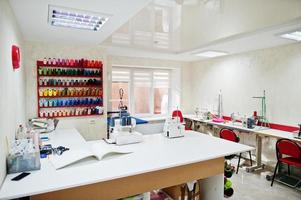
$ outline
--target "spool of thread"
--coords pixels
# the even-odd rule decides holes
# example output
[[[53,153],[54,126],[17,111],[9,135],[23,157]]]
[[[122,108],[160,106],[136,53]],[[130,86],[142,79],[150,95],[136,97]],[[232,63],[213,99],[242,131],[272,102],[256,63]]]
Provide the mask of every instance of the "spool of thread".
[[[43,101],[44,107],[48,107],[48,101],[46,100]]]
[[[44,103],[43,105],[43,100],[41,98],[39,101],[39,106],[42,107],[43,107]]]
[[[53,95],[53,96],[57,96],[58,92],[57,90],[53,89],[53,93],[52,91]]]
[[[234,192],[233,188],[227,188],[229,189],[225,189],[224,192],[224,196],[228,198],[232,196],[234,193]]]
[[[46,77],[47,73],[47,68],[43,68],[43,75],[45,75]]]
[[[53,107],[56,107],[57,105],[57,99],[54,99],[53,102]]]
[[[232,187],[232,182],[230,180],[226,179],[226,181],[224,185],[225,189],[228,189]]]

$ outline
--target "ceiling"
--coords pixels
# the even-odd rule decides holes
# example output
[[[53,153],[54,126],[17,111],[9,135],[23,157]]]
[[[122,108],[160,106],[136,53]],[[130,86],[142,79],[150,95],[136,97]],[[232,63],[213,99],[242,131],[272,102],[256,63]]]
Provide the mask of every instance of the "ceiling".
[[[66,1],[59,0],[9,0],[11,6],[13,10],[25,40],[30,41],[36,41],[61,43],[93,44],[100,44],[122,25],[135,15],[139,11],[147,5],[152,0],[73,0]],[[60,27],[56,27],[48,25],[48,5],[52,5],[89,11],[111,15],[109,21],[100,29],[102,30],[96,32],[76,29],[71,29]]]
[[[142,57],[183,61],[192,61],[208,59],[194,55],[196,53],[210,50],[226,52],[230,54],[236,54],[244,52],[295,43],[291,40],[280,38],[279,35],[283,33],[295,30],[301,30],[301,1],[293,0],[281,1],[283,0],[254,0],[250,1],[230,0],[155,0],[138,13],[125,24],[103,43],[108,49],[109,54],[120,56],[125,56]],[[159,45],[155,35],[165,33],[165,46]],[[159,8],[163,7],[171,19],[164,19],[162,13],[155,11]],[[164,32],[156,27],[165,27],[166,20],[169,24],[169,30]],[[139,24],[140,21],[148,21],[147,28],[143,23]],[[155,21],[159,18],[162,21]]]
[[[255,0],[244,2],[240,0],[127,0],[74,0],[70,1],[54,0],[9,0],[25,40],[56,43],[89,44],[100,45],[106,47],[109,55],[136,57],[142,57],[183,61],[193,61],[207,59],[193,55],[196,53],[209,50],[222,51],[234,54],[293,43],[294,41],[280,38],[279,34],[295,30],[301,30],[301,0],[264,0]],[[111,15],[109,20],[100,31],[96,32],[50,26],[47,22],[49,4],[71,8],[96,12]]]

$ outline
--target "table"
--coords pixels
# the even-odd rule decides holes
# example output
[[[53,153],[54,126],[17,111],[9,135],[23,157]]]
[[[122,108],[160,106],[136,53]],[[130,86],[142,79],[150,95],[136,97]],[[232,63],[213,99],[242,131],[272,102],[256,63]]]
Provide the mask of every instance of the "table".
[[[126,146],[132,149],[133,153],[98,161],[93,159],[85,160],[77,164],[56,171],[48,159],[42,159],[41,164],[41,170],[34,171],[28,176],[20,181],[14,182],[10,179],[17,174],[8,174],[0,190],[0,199],[8,199],[29,196],[34,200],[41,199],[76,199],[116,199],[161,188],[169,187],[174,185],[178,185],[189,181],[202,179],[207,181],[203,187],[208,189],[208,193],[204,199],[223,199],[223,184],[224,156],[247,151],[255,148],[231,142],[192,131],[187,131],[185,137],[173,139],[166,138],[160,134],[156,134],[144,136],[144,142]],[[54,146],[62,145],[70,148],[70,150],[85,146],[91,145],[83,139],[76,129],[62,129],[50,134],[50,143]],[[102,145],[109,145],[102,141],[93,141]]]
[[[259,132],[258,131],[264,130],[268,130],[270,128],[265,127],[255,126],[256,127],[252,129],[244,127],[243,127],[242,123],[237,122],[233,123],[232,122],[220,123],[214,122],[210,120],[210,121],[205,122],[210,125],[214,125],[219,126],[224,128],[233,129],[240,131],[252,133],[256,134],[256,165],[251,167],[247,167],[246,169],[248,172],[253,171],[260,169],[261,169],[265,166],[262,163],[262,135],[257,133]]]
[[[262,138],[266,137],[283,138],[289,139],[299,143],[301,143],[301,139],[299,139],[295,138],[291,132],[289,132],[273,129],[269,129],[271,128],[257,126],[253,129],[246,128],[242,126],[242,123],[236,122],[233,124],[232,122],[220,123],[214,122],[211,120],[205,120],[198,118],[194,115],[188,114],[189,115],[184,115],[184,117],[193,121],[197,121],[205,123],[205,124],[214,125],[221,127],[238,130],[241,131],[248,132],[256,134],[256,165],[251,167],[246,168],[248,172],[254,171],[260,169],[261,169],[265,166],[262,163],[262,158],[261,160],[262,152]]]

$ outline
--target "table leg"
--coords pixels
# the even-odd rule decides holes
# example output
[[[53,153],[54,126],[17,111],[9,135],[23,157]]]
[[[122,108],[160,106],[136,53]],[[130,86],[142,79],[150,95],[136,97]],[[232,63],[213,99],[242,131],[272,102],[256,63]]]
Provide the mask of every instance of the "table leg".
[[[220,199],[224,199],[224,174],[220,174],[218,175],[204,179],[201,179],[199,183],[200,185],[200,192],[201,200],[205,200]]]
[[[196,124],[195,120],[191,120],[192,124],[191,129],[195,131],[196,131],[195,126],[195,122]]]
[[[262,137],[260,135],[256,135],[256,165],[251,167],[246,168],[247,172],[252,172],[256,170],[262,169],[264,168],[264,164],[262,164],[262,158],[261,160],[262,152]]]

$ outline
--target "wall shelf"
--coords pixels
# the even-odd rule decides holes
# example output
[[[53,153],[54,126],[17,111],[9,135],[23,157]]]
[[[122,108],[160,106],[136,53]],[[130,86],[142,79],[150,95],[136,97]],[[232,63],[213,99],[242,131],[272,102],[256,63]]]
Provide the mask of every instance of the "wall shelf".
[[[49,117],[48,115],[48,118],[60,118],[75,117],[93,117],[100,116],[103,114],[83,114],[79,115],[75,115],[63,116],[55,116]]]
[[[85,59],[77,60],[77,65],[73,62],[71,65],[63,64],[44,64],[43,61],[39,60],[36,62],[37,70],[37,84],[38,114],[37,112],[38,117],[58,118],[65,117],[81,117],[98,116],[103,115],[103,93],[102,95],[103,87],[102,77],[103,75],[103,68],[102,61],[89,60]],[[53,91],[58,89],[73,88],[86,88],[90,91],[91,90],[97,91],[96,95],[70,95],[69,93],[65,95],[47,96],[41,96],[39,92],[43,92],[42,89],[44,89],[47,94]],[[68,105],[60,106],[49,106],[50,103],[62,101],[69,101],[65,98],[77,99],[77,100],[85,98],[97,98],[91,101],[95,104]],[[82,84],[83,79],[88,79],[88,85],[85,81],[84,85],[76,85],[40,85],[41,83],[46,84],[52,84],[59,80],[59,83],[63,82],[69,84],[70,78],[73,80]],[[70,68],[74,70],[72,75],[71,73]],[[52,70],[47,68],[57,68]],[[69,59],[70,61],[74,61],[74,59]],[[97,76],[96,74],[94,70],[97,70]],[[81,74],[79,75],[73,75],[75,74]],[[45,79],[47,78],[53,78],[51,79]],[[41,72],[42,69],[43,75]],[[63,74],[61,74],[63,70]]]
[[[40,106],[40,109],[44,109],[55,108],[76,108],[91,107],[102,106],[102,104],[87,104],[83,105],[72,105],[56,106],[51,106],[43,107],[45,106]]]
[[[100,75],[95,76],[91,76],[77,75],[39,75],[41,78],[46,77],[44,78],[50,77],[54,77],[61,78],[65,77],[66,78],[85,78],[89,79],[94,78],[100,79],[101,78]]]
[[[74,96],[39,96],[39,98],[94,98],[98,97],[102,98],[102,95],[84,95],[86,96],[80,95],[82,96],[76,95],[72,95]]]
[[[100,85],[83,85],[81,86],[79,85],[75,86],[39,86],[37,87],[44,88],[100,88]]]
[[[100,66],[91,66],[75,65],[68,65],[64,64],[66,65],[58,64],[55,65],[51,64],[44,64],[43,61],[37,61],[37,65],[38,67],[49,68],[73,68],[88,69],[102,69],[103,65],[101,61]]]

